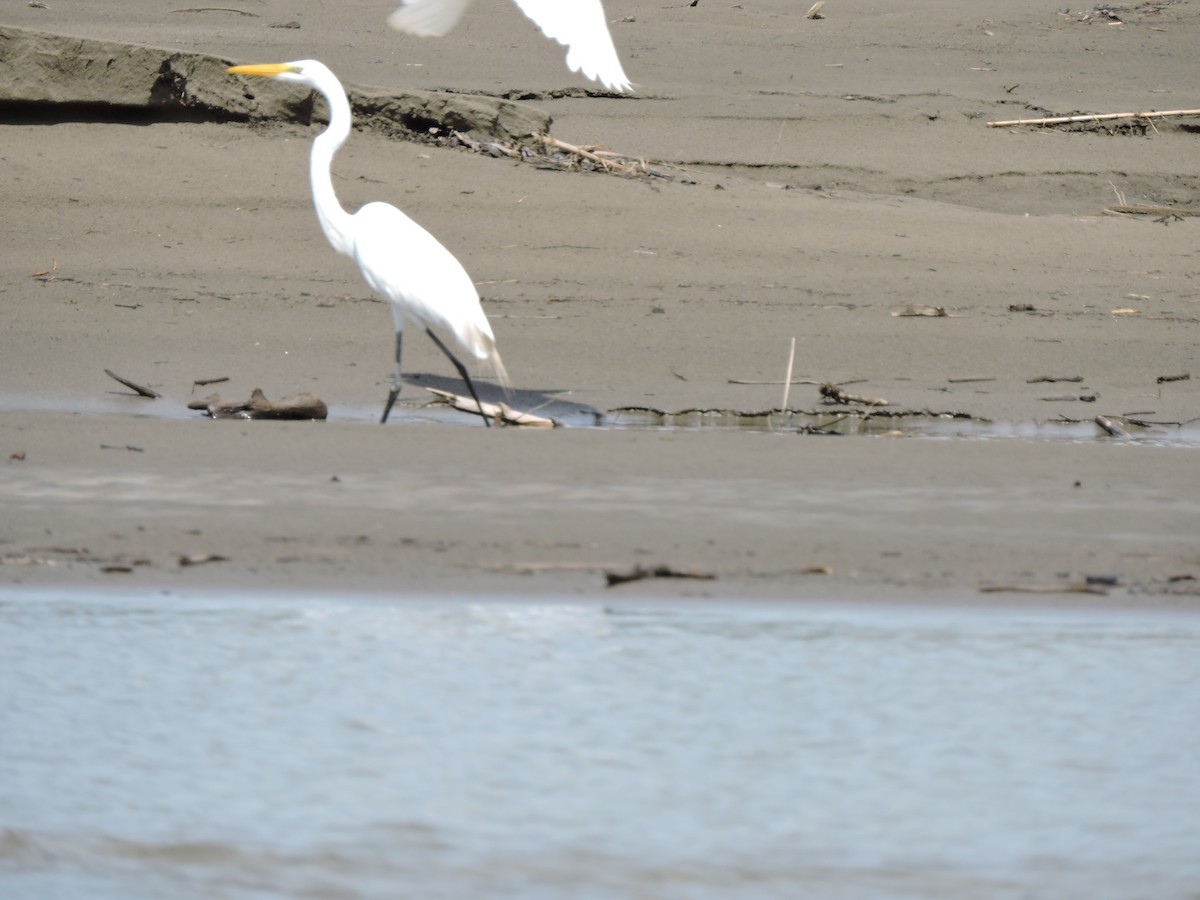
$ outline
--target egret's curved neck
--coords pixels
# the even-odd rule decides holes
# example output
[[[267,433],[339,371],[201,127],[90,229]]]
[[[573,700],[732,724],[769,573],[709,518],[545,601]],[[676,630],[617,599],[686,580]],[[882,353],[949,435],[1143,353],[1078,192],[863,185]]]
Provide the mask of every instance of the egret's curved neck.
[[[337,198],[331,178],[331,164],[334,155],[343,144],[351,131],[351,109],[343,90],[319,90],[326,100],[329,108],[330,120],[328,127],[313,142],[310,161],[310,175],[314,204],[322,229],[330,242],[338,252],[349,255],[354,251],[350,225],[351,217],[343,208]]]

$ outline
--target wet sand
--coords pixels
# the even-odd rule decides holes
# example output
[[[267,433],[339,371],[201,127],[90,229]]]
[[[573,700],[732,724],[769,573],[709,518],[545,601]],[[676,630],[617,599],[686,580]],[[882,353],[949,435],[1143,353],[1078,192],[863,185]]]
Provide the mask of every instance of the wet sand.
[[[815,383],[833,381],[904,411],[959,415],[962,423],[1085,423],[1100,414],[1156,423],[1133,439],[946,439],[798,435],[792,418],[771,431],[733,428],[573,427],[550,431],[486,430],[460,413],[423,410],[424,386],[452,386],[444,358],[415,332],[406,340],[406,406],[388,427],[374,425],[386,394],[392,336],[388,311],[318,231],[305,175],[312,129],[293,124],[118,122],[89,110],[5,106],[3,201],[9,217],[0,282],[4,306],[0,576],[7,583],[610,596],[622,590],[693,596],[946,597],[958,602],[1193,603],[1200,562],[1195,439],[1177,426],[1200,416],[1200,379],[1159,382],[1197,367],[1199,219],[1105,215],[1112,204],[1199,208],[1195,119],[1159,120],[1153,129],[995,129],[985,122],[1029,116],[1193,107],[1200,11],[1191,3],[1138,7],[1120,24],[1018,1],[985,20],[968,3],[826,8],[826,20],[810,21],[790,2],[657,8],[609,1],[614,40],[638,91],[631,99],[592,93],[509,3],[480,0],[452,36],[432,43],[387,32],[388,4],[345,11],[312,2],[254,2],[231,12],[174,13],[138,0],[74,10],[13,8],[2,25],[255,62],[320,57],[353,86],[504,93],[552,116],[554,136],[645,157],[669,179],[575,173],[357,131],[335,162],[335,183],[348,209],[379,198],[402,207],[457,255],[476,281],[522,403],[575,403],[621,423],[694,409],[753,414],[779,407],[791,336],[798,346],[790,405],[831,422]],[[207,421],[186,404],[213,389],[238,398],[259,386],[272,398],[311,390],[330,406],[326,423]],[[715,579],[657,579],[607,591],[603,572],[660,564]],[[1117,580],[1109,594],[983,594],[980,586],[1071,587],[1091,576]],[[156,388],[162,399],[137,399],[103,374],[105,367]],[[918,305],[945,309],[940,317],[896,315]]]

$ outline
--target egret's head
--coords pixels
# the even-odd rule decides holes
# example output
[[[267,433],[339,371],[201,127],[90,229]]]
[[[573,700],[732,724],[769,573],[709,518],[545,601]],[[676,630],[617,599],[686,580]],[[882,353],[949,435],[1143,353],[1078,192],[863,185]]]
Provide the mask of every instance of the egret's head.
[[[328,71],[324,65],[314,60],[301,60],[284,63],[241,65],[228,68],[226,72],[233,74],[275,78],[282,81],[311,85],[315,82],[321,71]]]

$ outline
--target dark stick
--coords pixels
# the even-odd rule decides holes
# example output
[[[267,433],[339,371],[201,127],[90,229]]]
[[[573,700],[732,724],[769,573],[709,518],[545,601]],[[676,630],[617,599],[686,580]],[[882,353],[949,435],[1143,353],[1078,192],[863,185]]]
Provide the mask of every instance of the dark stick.
[[[628,572],[613,572],[609,571],[605,573],[606,587],[611,587],[648,578],[670,578],[708,580],[716,580],[716,574],[706,572],[678,570],[664,564],[651,567],[645,567],[638,565]]]
[[[142,396],[153,399],[157,399],[162,396],[151,389],[138,384],[124,378],[116,374],[109,369],[105,369],[105,374]]]

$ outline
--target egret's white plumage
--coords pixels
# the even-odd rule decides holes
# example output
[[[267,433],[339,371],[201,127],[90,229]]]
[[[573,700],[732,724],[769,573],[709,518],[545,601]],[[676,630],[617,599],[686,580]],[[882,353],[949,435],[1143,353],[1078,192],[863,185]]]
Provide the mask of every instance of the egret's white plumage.
[[[566,62],[571,71],[581,71],[585,77],[598,81],[610,89],[619,92],[631,89],[632,85],[622,68],[609,32],[601,0],[513,0],[547,37],[568,47]],[[402,4],[388,19],[389,25],[397,30],[420,36],[442,36],[451,30],[466,10],[472,0],[403,0]]]
[[[336,197],[330,174],[333,155],[342,146],[351,131],[351,110],[342,84],[325,65],[312,59],[286,63],[231,67],[229,73],[267,77],[305,85],[321,93],[328,101],[330,116],[329,127],[314,139],[311,152],[310,175],[314,205],[322,230],[335,250],[356,260],[369,286],[390,302],[395,328],[395,380],[381,420],[385,422],[401,387],[400,354],[403,328],[408,319],[417,320],[452,361],[478,403],[471,377],[437,333],[450,337],[450,342],[476,360],[489,363],[501,381],[507,385],[507,376],[497,350],[492,329],[481,307],[476,287],[459,261],[431,234],[394,206],[380,202],[369,203],[353,214],[347,213]]]

